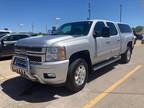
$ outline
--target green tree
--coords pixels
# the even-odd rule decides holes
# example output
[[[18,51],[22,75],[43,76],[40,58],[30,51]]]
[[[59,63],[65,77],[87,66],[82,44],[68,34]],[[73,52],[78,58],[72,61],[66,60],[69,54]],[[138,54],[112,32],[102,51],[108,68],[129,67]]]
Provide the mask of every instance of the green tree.
[[[144,27],[144,26],[139,26],[135,27],[135,32],[137,32],[138,33],[143,31]]]

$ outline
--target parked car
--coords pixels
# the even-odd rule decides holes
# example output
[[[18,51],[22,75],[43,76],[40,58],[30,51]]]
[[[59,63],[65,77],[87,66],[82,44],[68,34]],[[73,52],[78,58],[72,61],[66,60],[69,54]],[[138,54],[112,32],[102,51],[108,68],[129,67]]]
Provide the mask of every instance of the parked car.
[[[7,34],[11,33],[13,31],[7,30],[0,30],[0,39],[3,35],[4,36]]]
[[[137,34],[134,30],[133,32],[135,36],[135,39],[134,44],[136,44],[137,40],[141,40],[141,44],[144,44],[144,34]]]
[[[142,35],[141,44],[144,44],[144,34]]]
[[[0,38],[0,58],[4,57],[11,56],[14,54],[14,49],[15,45],[14,47],[15,44],[18,40],[30,37],[30,35],[25,34],[21,34],[11,33],[6,35],[5,35],[1,37]]]
[[[90,20],[88,21],[72,22],[64,24],[59,28],[56,31],[52,36],[44,36],[24,39],[17,42],[16,45],[16,54],[13,58],[11,65],[11,70],[18,73],[22,76],[33,81],[37,81],[43,84],[65,84],[66,87],[72,91],[77,92],[81,90],[85,85],[87,81],[88,75],[93,69],[96,73],[96,69],[97,70],[116,61],[120,60],[124,63],[128,63],[130,61],[133,48],[134,48],[134,35],[129,25],[110,21],[100,20]]]

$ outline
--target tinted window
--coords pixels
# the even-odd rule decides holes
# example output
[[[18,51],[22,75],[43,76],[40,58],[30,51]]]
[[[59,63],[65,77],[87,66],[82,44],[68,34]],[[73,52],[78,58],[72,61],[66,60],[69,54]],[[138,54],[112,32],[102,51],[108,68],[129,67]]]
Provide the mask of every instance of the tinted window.
[[[62,29],[63,33],[67,33],[71,31],[71,26],[66,26]]]
[[[92,23],[91,21],[84,21],[80,22],[76,22],[70,23],[65,24],[58,28],[54,34],[52,35],[66,35],[79,36],[83,36],[88,34],[91,27]]]
[[[100,35],[101,37],[102,31],[105,27],[105,24],[102,22],[97,22],[94,30],[96,34],[99,38]]]
[[[1,37],[9,33],[10,32],[0,32],[0,37]]]
[[[123,24],[118,24],[119,28],[121,33],[131,33],[132,31],[129,25]]]
[[[26,35],[12,35],[14,41],[17,40],[29,37]]]
[[[12,39],[12,37],[11,36],[7,36],[3,38],[3,41],[11,41]]]
[[[110,29],[110,35],[117,35],[117,33],[118,33],[116,28],[114,24],[110,22],[107,22],[107,25]]]

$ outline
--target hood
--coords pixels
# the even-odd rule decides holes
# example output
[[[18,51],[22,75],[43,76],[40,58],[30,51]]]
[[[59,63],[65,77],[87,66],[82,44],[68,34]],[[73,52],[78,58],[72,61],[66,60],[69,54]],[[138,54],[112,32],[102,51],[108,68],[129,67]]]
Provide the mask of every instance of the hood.
[[[27,38],[20,40],[16,43],[16,46],[22,46],[37,47],[43,47],[52,46],[57,42],[63,41],[69,39],[74,38],[72,36],[64,35],[50,35],[46,36],[39,36]]]

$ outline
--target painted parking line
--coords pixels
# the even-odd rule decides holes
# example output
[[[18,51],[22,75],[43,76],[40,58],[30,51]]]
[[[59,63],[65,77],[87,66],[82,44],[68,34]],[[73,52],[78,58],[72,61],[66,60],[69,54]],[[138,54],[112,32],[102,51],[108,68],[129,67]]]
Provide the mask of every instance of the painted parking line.
[[[2,77],[0,77],[0,81],[3,80],[5,79]]]
[[[136,47],[143,46],[141,44],[137,44],[137,45],[134,46]]]
[[[0,81],[1,81],[13,78],[18,76],[20,75],[16,75],[14,74],[15,75],[4,76],[0,75]]]
[[[86,104],[81,108],[91,108],[95,106],[93,105],[95,105],[100,101],[106,96],[110,93],[117,87],[124,82],[131,76],[141,68],[143,67],[143,65],[139,65],[135,67],[135,68],[128,72],[128,74],[127,74],[122,78],[116,82],[108,88],[103,92],[91,100]]]
[[[15,75],[10,75],[5,77],[5,79],[8,79],[13,78],[19,76],[19,74],[13,74]]]
[[[4,78],[4,76],[3,78],[0,74],[0,81],[5,79]]]

